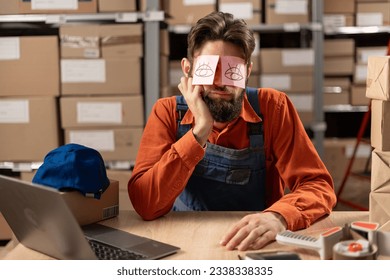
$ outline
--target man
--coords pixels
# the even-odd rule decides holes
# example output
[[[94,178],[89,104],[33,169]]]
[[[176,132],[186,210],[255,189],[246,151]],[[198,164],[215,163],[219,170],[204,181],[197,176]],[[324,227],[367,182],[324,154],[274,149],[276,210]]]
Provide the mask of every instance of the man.
[[[229,13],[214,12],[198,21],[188,34],[188,58],[182,59],[181,64],[184,75],[178,86],[183,96],[163,98],[157,101],[146,124],[132,176],[128,185],[129,195],[135,209],[144,220],[151,220],[166,214],[170,211],[234,210],[255,211],[236,222],[219,243],[230,250],[259,249],[275,239],[277,233],[287,229],[296,230],[307,227],[321,217],[330,213],[336,201],[332,179],[307,135],[294,107],[285,94],[276,90],[263,88],[254,90],[245,89],[252,68],[251,57],[255,44],[253,34],[242,20],[234,19]],[[286,187],[290,192],[285,194]]]

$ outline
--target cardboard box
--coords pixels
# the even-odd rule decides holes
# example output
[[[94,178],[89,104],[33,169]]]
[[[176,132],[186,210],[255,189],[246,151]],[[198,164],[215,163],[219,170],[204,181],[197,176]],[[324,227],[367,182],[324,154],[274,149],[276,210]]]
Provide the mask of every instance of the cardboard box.
[[[234,17],[243,19],[249,25],[259,25],[262,21],[262,1],[254,0],[247,0],[243,1],[233,0],[219,0],[218,5],[219,11],[226,12],[230,13],[234,15]]]
[[[273,48],[269,49],[265,48],[260,50],[261,73],[271,74],[280,73],[284,74],[287,73],[306,73],[308,74],[313,72],[314,62],[314,49],[298,49],[294,48],[290,49],[283,49]]]
[[[369,203],[369,220],[372,222],[376,222],[380,224],[384,224],[390,220],[390,205],[388,202],[390,199],[390,193],[386,193],[370,192]]]
[[[107,169],[107,176],[111,179],[113,179],[119,181],[119,210],[134,210],[134,209],[128,195],[128,182],[132,174],[132,170],[119,170]]]
[[[114,189],[110,185],[111,190],[108,192],[108,196],[105,194],[102,195],[103,202],[108,200],[107,197],[110,199],[115,198],[115,197],[109,194],[116,194],[112,190],[116,191],[115,190],[116,186],[115,185],[117,180],[119,184],[119,210],[134,210],[128,196],[127,188],[127,184],[131,176],[132,171],[128,170],[114,170],[106,169],[108,179],[109,178]],[[32,182],[32,180],[35,175],[36,171],[31,172],[20,172],[20,179],[25,181]],[[118,204],[114,199],[112,205]]]
[[[48,1],[38,1],[34,2],[30,0],[19,0],[19,12],[22,14],[56,14],[79,13],[97,13],[97,0],[78,0],[76,4],[77,5],[73,5],[73,1],[61,1],[58,5],[58,2]],[[35,2],[36,6],[33,5]]]
[[[379,46],[377,47],[357,47],[356,50],[356,62],[359,64],[368,64],[368,58],[371,56],[386,56],[387,54],[387,46]]]
[[[371,169],[371,191],[381,193],[390,193],[390,152],[387,152],[376,149],[372,150]]]
[[[352,39],[347,38],[345,39],[325,39],[324,42],[324,55],[325,57],[344,56],[354,56],[355,50],[355,41]]]
[[[99,30],[99,25],[95,24],[86,24],[84,25],[79,24],[75,25],[61,25],[59,29],[59,33],[61,50],[61,58],[97,58],[101,57],[100,43]]]
[[[0,211],[0,240],[10,240],[12,237],[13,233],[11,229],[3,216]]]
[[[135,161],[143,130],[143,128],[108,128],[83,128],[65,129],[65,143],[77,143],[91,147],[99,151],[105,161],[128,161],[132,162]]]
[[[323,97],[323,102],[324,106],[335,105],[346,105],[350,104],[350,92],[348,91],[343,90],[339,92],[324,92]]]
[[[80,225],[84,225],[98,222],[107,219],[115,217],[119,214],[119,182],[115,180],[110,180],[110,184],[108,188],[102,194],[100,199],[97,199],[89,197],[86,197],[78,191],[60,192],[78,222]]]
[[[351,13],[351,14],[355,13],[356,6],[355,4],[355,0],[342,0],[344,1],[336,0],[325,0],[324,2],[323,0],[323,5],[324,13],[331,13],[335,14],[340,13]]]
[[[105,94],[109,95],[122,94],[132,94],[139,95],[141,92],[141,62],[139,58],[128,58],[124,59],[61,59],[61,95],[68,95],[91,94]]]
[[[371,145],[375,148],[384,151],[390,151],[390,101],[376,100],[372,99],[371,102]]]
[[[14,14],[18,14],[19,12],[19,4],[17,1],[13,0],[0,0],[0,14],[9,15]]]
[[[198,0],[177,0],[175,1],[164,1],[165,10],[167,10],[170,17],[167,18],[167,23],[170,25],[192,25],[196,23],[199,19],[207,15],[216,10],[216,6],[217,2],[216,0],[212,0],[202,1],[204,3],[200,4]]]
[[[4,135],[0,139],[0,161],[23,162],[42,162],[45,155],[51,150],[60,146],[59,129],[58,105],[56,98],[50,97],[6,98],[4,97],[0,99],[0,135]]]
[[[124,58],[143,57],[143,28],[141,24],[78,24],[76,25],[64,25],[60,26],[61,57],[64,58]]]
[[[23,36],[21,37],[0,37],[0,44],[3,50],[0,54],[0,96],[59,96],[59,74],[58,51],[58,40],[56,36]]]
[[[308,23],[310,20],[310,8],[309,4],[310,4],[308,0],[296,1],[292,2],[287,0],[266,0],[265,9],[265,22],[268,24],[275,24],[298,23]]]
[[[370,103],[370,99],[366,97],[366,86],[364,85],[353,85],[351,88],[351,97],[350,104],[354,106],[368,106]]]
[[[137,5],[136,0],[98,0],[98,11],[101,12],[133,12],[137,11]]]
[[[335,28],[340,27],[351,26],[355,26],[355,15],[353,14],[324,14],[323,17],[324,31],[330,30],[331,31]]]
[[[324,70],[323,68],[324,75],[334,76],[338,76],[351,75],[354,73],[354,67],[355,65],[353,56],[336,56],[332,57],[324,57]]]
[[[93,97],[89,96],[71,97],[68,96],[60,98],[61,124],[62,128],[93,127],[111,126],[115,127],[132,126],[139,127],[144,125],[143,95],[137,95],[135,96],[99,96]]]
[[[390,11],[388,2],[381,2],[377,1],[374,3],[357,3],[356,22],[356,26],[383,26],[390,25]]]
[[[313,91],[313,76],[309,74],[301,74],[299,73],[295,74],[291,74],[286,73],[282,74],[264,74],[260,75],[260,87],[266,87],[275,88],[279,90],[287,93],[300,92],[304,92],[308,93]]]
[[[99,33],[103,58],[122,58],[143,57],[143,24],[105,24],[99,26]]]
[[[390,100],[390,56],[371,56],[368,58],[367,73],[367,79],[366,84],[367,86],[366,95],[368,98],[384,100]]]

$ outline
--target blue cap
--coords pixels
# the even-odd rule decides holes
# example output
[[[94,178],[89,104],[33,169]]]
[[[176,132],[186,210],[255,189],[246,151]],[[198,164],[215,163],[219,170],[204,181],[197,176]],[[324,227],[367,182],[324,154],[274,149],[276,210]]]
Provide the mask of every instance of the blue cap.
[[[61,146],[51,151],[45,156],[43,164],[39,168],[33,178],[32,182],[38,184],[49,186],[57,189],[61,191],[78,190],[85,196],[92,197],[99,199],[102,193],[106,190],[110,183],[109,179],[108,179],[104,162],[100,153],[94,149],[81,145],[72,143]]]

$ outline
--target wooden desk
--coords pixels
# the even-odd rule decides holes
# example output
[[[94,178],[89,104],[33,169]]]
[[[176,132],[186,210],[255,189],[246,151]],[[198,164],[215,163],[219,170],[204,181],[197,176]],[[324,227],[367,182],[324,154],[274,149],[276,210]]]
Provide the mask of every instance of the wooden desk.
[[[230,228],[232,224],[240,219],[249,212],[172,212],[165,216],[153,221],[144,221],[133,211],[121,211],[118,217],[107,220],[101,223],[113,227],[175,245],[181,248],[179,252],[166,258],[166,259],[203,260],[238,260],[238,254],[244,255],[244,252],[230,251],[219,245],[220,238]],[[300,232],[310,235],[316,236],[325,229],[359,220],[362,221],[368,221],[368,212],[361,212],[353,211],[347,212],[342,211],[338,212],[334,212],[329,216],[317,222],[307,229]],[[35,251],[29,249],[18,243],[3,259],[50,259],[49,257]],[[286,246],[273,242],[262,250],[275,250],[279,249],[288,250],[293,250],[299,253],[303,259],[319,259],[317,253],[313,251]]]

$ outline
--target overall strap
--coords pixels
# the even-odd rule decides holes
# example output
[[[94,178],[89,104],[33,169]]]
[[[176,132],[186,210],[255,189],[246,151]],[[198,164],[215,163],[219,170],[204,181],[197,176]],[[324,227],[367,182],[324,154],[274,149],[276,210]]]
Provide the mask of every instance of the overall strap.
[[[263,120],[264,119],[260,109],[258,98],[258,89],[256,88],[248,87],[247,86],[246,91],[248,97],[248,101],[249,101],[252,107],[260,118]],[[248,123],[249,128],[250,132],[250,135],[263,135],[263,122],[259,122],[261,123]]]
[[[191,129],[191,125],[190,124],[184,125],[181,124],[181,122],[184,116],[188,109],[188,106],[183,96],[181,94],[180,96],[176,96],[176,103],[177,123],[177,127],[178,127],[176,136],[177,140],[179,139],[187,132]]]

